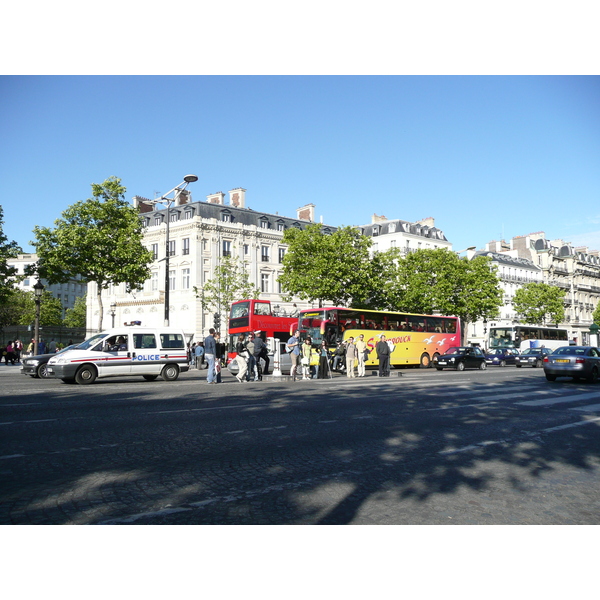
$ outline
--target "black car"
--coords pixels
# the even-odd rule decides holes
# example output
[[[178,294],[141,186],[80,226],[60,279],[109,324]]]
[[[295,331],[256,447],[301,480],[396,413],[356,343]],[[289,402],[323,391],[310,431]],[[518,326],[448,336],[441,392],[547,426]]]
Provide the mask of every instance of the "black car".
[[[540,368],[543,366],[544,357],[551,354],[552,350],[548,348],[525,348],[522,352],[516,359],[516,367],[519,368],[523,366],[528,366]]]
[[[476,347],[451,347],[445,354],[434,358],[434,365],[436,369],[440,371],[446,368],[452,368],[461,371],[467,368],[477,368],[482,370],[486,370],[486,358],[480,348]]]
[[[50,353],[34,356],[30,356],[22,359],[21,373],[36,378],[44,378],[48,377],[47,368],[47,364],[50,359],[58,354],[77,347],[77,344],[73,344],[55,353]]]

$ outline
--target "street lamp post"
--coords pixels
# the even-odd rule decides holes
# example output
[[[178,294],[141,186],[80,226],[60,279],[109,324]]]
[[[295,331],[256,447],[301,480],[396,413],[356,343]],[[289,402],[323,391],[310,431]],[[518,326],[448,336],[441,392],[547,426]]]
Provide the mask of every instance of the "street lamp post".
[[[116,303],[114,300],[110,305],[110,314],[112,318],[112,328],[116,327],[115,326],[116,305]]]
[[[35,316],[34,343],[34,355],[38,356],[39,336],[40,317],[41,303],[41,299],[45,286],[39,281],[33,286],[34,290],[34,299],[36,307]]]
[[[164,325],[169,327],[169,306],[170,300],[169,269],[170,265],[169,261],[170,255],[169,249],[170,233],[170,208],[175,198],[168,198],[169,194],[176,192],[182,192],[189,184],[198,181],[198,176],[189,174],[185,176],[183,182],[156,200],[146,201],[146,203],[155,206],[161,204],[166,207],[166,243],[165,266],[165,294],[164,317]]]

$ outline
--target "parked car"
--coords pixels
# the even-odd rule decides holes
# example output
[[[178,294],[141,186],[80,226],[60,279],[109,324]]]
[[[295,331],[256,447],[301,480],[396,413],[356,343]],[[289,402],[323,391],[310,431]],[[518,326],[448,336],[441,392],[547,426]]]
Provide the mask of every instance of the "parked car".
[[[481,349],[477,347],[451,347],[446,353],[435,358],[433,363],[436,369],[440,371],[446,368],[452,368],[461,371],[467,368],[477,368],[482,370],[486,369],[486,359]]]
[[[516,359],[519,354],[518,350],[511,348],[498,348],[496,349],[490,349],[485,355],[486,363],[489,365],[504,367],[508,365],[516,365]]]
[[[77,347],[77,344],[73,344],[55,353],[50,353],[27,357],[22,360],[21,374],[28,375],[34,378],[45,378],[49,377],[47,370],[47,364],[50,359],[66,351]]]
[[[544,363],[544,358],[550,354],[552,354],[552,350],[549,348],[526,348],[516,359],[515,364],[517,368],[526,367],[542,367]]]
[[[588,346],[564,346],[556,349],[549,355],[545,357],[543,365],[546,378],[549,381],[555,381],[557,377],[572,377],[575,381],[584,378],[593,383],[597,382],[600,376],[600,349]]]
[[[279,342],[280,346],[280,370],[282,374],[289,374],[291,370],[291,359],[289,353],[286,352],[286,342]],[[228,363],[227,368],[232,375],[236,376],[239,371],[239,368],[235,359],[233,359]],[[274,370],[274,357],[273,352],[269,351],[268,353],[270,362],[269,367],[269,374]]]

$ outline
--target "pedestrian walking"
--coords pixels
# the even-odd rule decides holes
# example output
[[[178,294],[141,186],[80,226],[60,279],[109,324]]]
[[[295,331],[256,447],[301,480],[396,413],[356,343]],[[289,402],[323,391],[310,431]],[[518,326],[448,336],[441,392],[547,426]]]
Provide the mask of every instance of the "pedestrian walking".
[[[302,380],[306,380],[310,379],[310,366],[312,345],[311,344],[311,338],[307,337],[302,345],[301,350],[301,362],[303,374]]]
[[[214,336],[215,332],[214,328],[209,328],[209,335],[205,338],[204,342],[205,350],[205,355],[208,365],[208,369],[207,380],[208,384],[216,384],[215,370],[216,348],[216,344]]]
[[[247,382],[252,380],[257,381],[258,379],[258,372],[256,367],[255,352],[254,354],[255,346],[255,335],[251,332],[246,343],[246,347],[248,351],[248,370],[246,376]]]
[[[248,366],[247,362],[248,352],[246,345],[246,339],[245,334],[241,333],[238,337],[236,344],[236,360],[238,367],[238,373],[235,378],[241,383],[245,382],[245,378]]]
[[[329,353],[326,342],[323,340],[319,348],[319,360],[317,378],[320,379],[332,378],[332,375],[329,362]]]
[[[389,377],[389,365],[390,351],[384,333],[380,337],[380,341],[376,345],[376,349],[377,355],[379,362],[379,369],[378,373],[379,377]]]
[[[346,355],[346,360],[347,378],[356,378],[354,371],[355,365],[357,358],[357,349],[353,337],[349,337],[347,341],[346,350],[345,357]]]
[[[299,341],[299,332],[297,329],[289,339],[286,345],[286,351],[290,354],[291,364],[290,374],[292,381],[296,381],[297,372],[299,365],[300,354]]]
[[[369,350],[364,340],[364,336],[365,335],[361,334],[355,344],[357,352],[358,366],[358,377],[364,377],[366,373],[365,362],[368,356]]]
[[[203,361],[204,353],[204,347],[203,347],[201,342],[198,342],[194,348],[194,358],[195,368],[199,370]]]

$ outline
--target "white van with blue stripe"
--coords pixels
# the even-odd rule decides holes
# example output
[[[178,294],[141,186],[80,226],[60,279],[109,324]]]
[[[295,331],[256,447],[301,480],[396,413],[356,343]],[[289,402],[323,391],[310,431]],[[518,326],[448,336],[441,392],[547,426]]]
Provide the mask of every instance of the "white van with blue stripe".
[[[76,347],[50,359],[47,368],[48,376],[60,379],[66,383],[90,384],[99,378],[139,375],[151,382],[160,376],[166,381],[175,381],[181,373],[189,370],[186,336],[182,330],[167,328],[146,328],[133,326],[113,329],[94,335]]]

